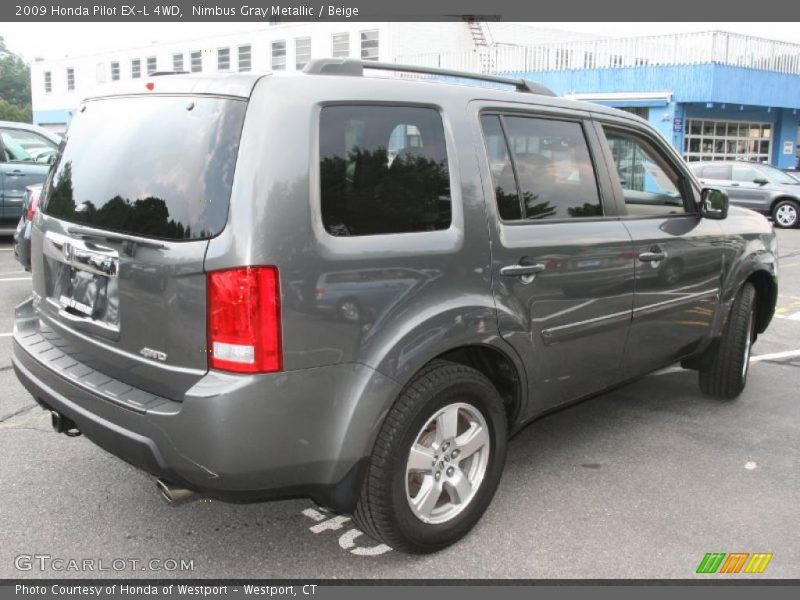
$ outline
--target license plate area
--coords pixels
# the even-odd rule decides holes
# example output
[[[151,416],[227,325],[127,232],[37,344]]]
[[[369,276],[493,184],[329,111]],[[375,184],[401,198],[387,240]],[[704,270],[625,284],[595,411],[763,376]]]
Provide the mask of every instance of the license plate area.
[[[76,315],[107,322],[108,312],[109,289],[107,277],[87,272],[72,267],[67,269],[67,282],[58,297],[59,303],[63,309]]]
[[[116,251],[110,248],[60,235],[48,234],[44,247],[44,270],[48,304],[52,312],[71,324],[84,324],[96,329],[104,335],[119,333],[119,292],[117,279],[119,259]]]

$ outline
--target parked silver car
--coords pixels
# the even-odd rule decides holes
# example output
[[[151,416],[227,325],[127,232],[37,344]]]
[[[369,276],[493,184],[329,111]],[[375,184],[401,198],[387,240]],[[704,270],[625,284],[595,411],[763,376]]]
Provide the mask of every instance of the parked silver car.
[[[782,228],[792,228],[800,224],[800,181],[779,169],[768,165],[738,161],[721,161],[690,164],[690,168],[705,186],[723,189],[727,192],[731,204],[749,208],[763,214],[771,216],[776,226]]]

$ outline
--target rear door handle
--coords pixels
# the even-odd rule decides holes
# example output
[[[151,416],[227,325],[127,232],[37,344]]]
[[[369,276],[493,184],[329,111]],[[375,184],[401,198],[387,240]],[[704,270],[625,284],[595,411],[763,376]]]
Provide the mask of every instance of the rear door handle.
[[[666,253],[662,251],[651,251],[647,252],[639,253],[639,260],[643,262],[657,262],[662,260],[666,258]]]
[[[528,265],[519,264],[505,266],[500,269],[500,274],[509,277],[517,277],[534,275],[543,271],[546,269],[546,265],[539,263]]]
[[[24,175],[23,171],[17,169],[6,173],[7,176],[10,176],[15,177]]]

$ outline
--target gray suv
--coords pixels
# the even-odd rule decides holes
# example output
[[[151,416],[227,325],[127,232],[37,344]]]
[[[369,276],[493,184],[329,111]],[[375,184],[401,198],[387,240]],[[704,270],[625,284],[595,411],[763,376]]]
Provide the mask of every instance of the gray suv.
[[[772,217],[774,224],[781,228],[794,228],[800,224],[800,181],[777,168],[763,164],[739,161],[720,161],[718,162],[692,163],[689,167],[700,180],[701,184],[725,190],[732,204],[748,208]]]
[[[32,230],[33,298],[17,307],[12,360],[19,379],[52,417],[56,431],[85,436],[110,452],[156,476],[163,496],[174,503],[200,494],[234,502],[305,496],[337,512],[352,513],[362,530],[397,549],[429,553],[453,543],[472,529],[492,499],[503,469],[508,437],[545,413],[676,362],[699,371],[699,385],[706,394],[733,399],[745,387],[751,345],[772,319],[777,293],[776,241],[771,226],[760,214],[729,207],[724,192],[701,188],[676,153],[647,122],[622,111],[558,98],[541,86],[522,80],[329,58],[312,62],[302,74],[157,76],[118,96],[87,99],[77,111],[46,187]],[[483,87],[364,75],[364,69],[419,71],[428,76],[480,79]]]

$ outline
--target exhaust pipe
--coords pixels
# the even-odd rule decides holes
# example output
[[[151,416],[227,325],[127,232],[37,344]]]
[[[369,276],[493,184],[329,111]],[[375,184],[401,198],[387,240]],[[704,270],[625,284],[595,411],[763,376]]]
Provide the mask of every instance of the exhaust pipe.
[[[156,482],[157,488],[160,494],[170,506],[175,506],[194,500],[199,494],[187,489],[178,487],[163,479],[159,478]]]
[[[51,418],[51,423],[55,432],[64,434],[70,437],[77,437],[83,434],[77,429],[77,428],[74,422],[73,422],[68,418],[54,410],[50,410]]]

